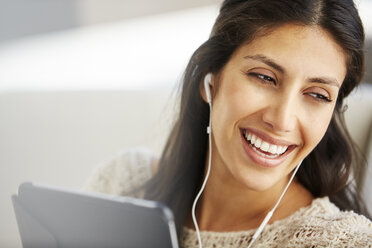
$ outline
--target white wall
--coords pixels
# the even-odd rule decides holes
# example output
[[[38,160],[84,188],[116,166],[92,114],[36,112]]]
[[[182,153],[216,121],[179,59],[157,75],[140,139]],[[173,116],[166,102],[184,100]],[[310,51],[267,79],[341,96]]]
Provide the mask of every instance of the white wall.
[[[218,5],[223,0],[135,0],[69,0],[0,0],[0,42],[10,42],[16,39],[32,35],[46,33],[78,27],[139,17],[164,13],[167,12],[199,7],[209,5]]]
[[[145,0],[104,0],[106,1],[99,0],[79,0],[77,3],[77,8],[80,25],[90,25],[99,23],[116,21],[125,19],[158,14],[166,12],[171,12],[211,5],[219,5],[223,0]]]
[[[172,116],[175,104],[169,90],[163,91],[120,91],[86,92],[55,92],[33,93],[8,93],[0,94],[0,203],[0,247],[21,247],[18,231],[12,206],[10,196],[16,193],[19,184],[24,181],[32,181],[78,189],[83,183],[93,168],[113,157],[123,149],[136,146],[145,146],[156,152],[160,152],[165,141],[169,128],[173,121]]]
[[[111,23],[30,37],[7,44],[0,44],[0,92],[51,90],[111,90],[171,88],[181,77],[184,69],[191,55],[208,37],[218,10],[216,5],[194,9],[174,12],[115,23]]]

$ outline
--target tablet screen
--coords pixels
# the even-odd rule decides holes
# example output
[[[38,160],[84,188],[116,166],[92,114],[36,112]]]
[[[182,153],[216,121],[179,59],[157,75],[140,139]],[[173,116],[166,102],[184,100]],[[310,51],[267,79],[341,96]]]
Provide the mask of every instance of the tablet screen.
[[[62,189],[33,183],[22,183],[19,188],[18,196],[14,195],[12,198],[22,242],[24,248],[35,247],[56,247],[60,248],[95,247],[178,247],[176,231],[173,215],[170,209],[163,204],[157,202],[127,197],[118,197],[101,194],[87,193]]]

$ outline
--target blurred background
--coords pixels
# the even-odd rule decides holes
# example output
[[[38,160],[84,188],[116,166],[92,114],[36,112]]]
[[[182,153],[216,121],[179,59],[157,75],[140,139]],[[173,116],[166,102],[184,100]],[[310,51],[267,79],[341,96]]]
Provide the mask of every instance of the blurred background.
[[[19,184],[24,181],[31,181],[78,189],[95,166],[103,164],[124,149],[137,146],[145,146],[159,154],[172,123],[177,104],[175,92],[189,58],[195,49],[207,39],[222,0],[17,0],[0,0],[0,247],[22,247],[10,198],[17,190]],[[366,29],[367,39],[366,51],[367,71],[363,85],[348,101],[347,122],[355,141],[371,164],[372,158],[372,59],[372,19],[369,13],[372,9],[372,2],[368,0],[358,0],[357,4]],[[364,181],[364,193],[372,212],[371,181],[372,173],[371,166],[362,175]]]

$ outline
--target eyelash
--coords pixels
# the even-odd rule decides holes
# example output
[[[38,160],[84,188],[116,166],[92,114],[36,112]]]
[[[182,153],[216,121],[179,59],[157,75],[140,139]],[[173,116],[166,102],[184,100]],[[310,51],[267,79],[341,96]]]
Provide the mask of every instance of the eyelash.
[[[316,93],[312,92],[312,93],[307,94],[310,95],[314,97],[314,99],[316,99],[318,101],[328,102],[332,102],[332,100],[328,97],[321,94]]]
[[[251,73],[247,74],[254,77],[261,81],[262,83],[269,84],[274,83],[272,84],[277,85],[276,81],[272,77],[262,74],[256,73],[251,72]]]
[[[275,80],[271,77],[263,74],[250,72],[252,73],[247,74],[250,76],[252,76],[256,78],[260,81],[265,84],[273,84],[276,86],[277,84]],[[318,93],[312,92],[307,94],[309,95],[315,99],[317,101],[329,103],[333,101],[328,97]]]

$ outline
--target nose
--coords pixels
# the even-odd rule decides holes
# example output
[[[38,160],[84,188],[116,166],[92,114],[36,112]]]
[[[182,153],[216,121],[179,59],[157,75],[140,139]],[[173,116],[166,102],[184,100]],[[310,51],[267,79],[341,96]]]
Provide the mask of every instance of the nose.
[[[262,117],[263,122],[272,130],[278,132],[290,132],[294,130],[296,126],[297,118],[296,119],[298,108],[296,102],[296,98],[288,94],[282,94],[269,100],[269,103],[263,112]]]

